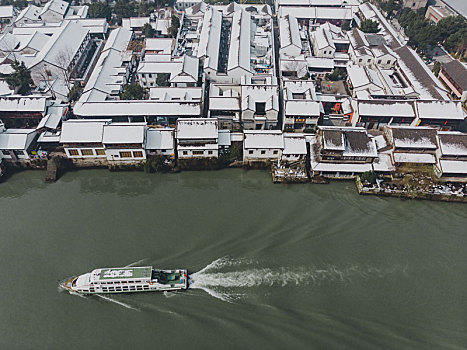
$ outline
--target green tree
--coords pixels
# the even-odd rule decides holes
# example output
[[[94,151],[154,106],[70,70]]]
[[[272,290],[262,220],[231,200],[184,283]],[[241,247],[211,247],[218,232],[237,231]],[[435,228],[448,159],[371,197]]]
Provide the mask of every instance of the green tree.
[[[438,76],[439,72],[441,68],[441,63],[438,61],[437,61],[434,66],[432,72],[433,70],[434,75],[437,76]]]
[[[68,93],[68,95],[67,96],[69,101],[76,101],[79,99],[81,91],[81,89],[78,84],[74,84]]]
[[[377,22],[370,19],[364,21],[362,21],[359,29],[366,33],[376,33],[380,31],[379,26]]]
[[[375,172],[371,171],[367,171],[367,172],[362,173],[361,178],[362,182],[367,182],[371,184],[376,184],[376,182],[377,176]]]
[[[126,85],[125,89],[122,95],[121,94],[121,99],[126,100],[142,100],[144,96],[144,89],[138,84],[129,84],[127,85]]]
[[[169,86],[169,83],[170,73],[158,73],[156,79],[156,85],[159,86]]]
[[[388,19],[393,17],[394,13],[400,10],[402,5],[400,2],[396,2],[395,0],[389,0],[385,1],[381,1],[380,4],[380,8],[388,14],[386,16]]]
[[[171,20],[171,27],[169,28],[169,32],[170,36],[174,38],[177,36],[178,30],[180,26],[180,22],[178,17],[174,15],[172,15]]]
[[[114,13],[119,19],[133,17],[136,13],[135,9],[136,11],[135,5],[134,3],[127,0],[120,0],[118,1],[117,1],[114,7]]]
[[[342,25],[341,28],[342,30],[347,31],[351,30],[350,22],[349,21],[345,21]]]
[[[147,23],[143,25],[142,31],[143,33],[146,38],[154,38],[155,34],[155,32],[151,25]]]
[[[18,93],[22,95],[26,95],[30,93],[31,89],[31,85],[34,83],[31,77],[31,72],[27,68],[23,62],[19,63],[18,61],[14,61],[11,65],[14,70],[14,72],[8,75],[5,79],[8,85],[18,89]]]
[[[112,12],[110,7],[108,4],[100,2],[96,2],[91,4],[90,4],[88,12],[90,18],[106,18],[108,22],[111,18]]]

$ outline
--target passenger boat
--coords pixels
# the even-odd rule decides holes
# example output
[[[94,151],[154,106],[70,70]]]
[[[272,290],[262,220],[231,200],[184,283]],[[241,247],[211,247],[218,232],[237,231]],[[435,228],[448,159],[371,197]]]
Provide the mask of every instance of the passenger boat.
[[[61,284],[62,287],[70,291],[82,294],[97,294],[141,292],[156,291],[168,291],[186,289],[188,288],[188,281],[187,270],[159,270],[149,266],[144,267],[103,268],[101,268],[85,274],[65,280]]]

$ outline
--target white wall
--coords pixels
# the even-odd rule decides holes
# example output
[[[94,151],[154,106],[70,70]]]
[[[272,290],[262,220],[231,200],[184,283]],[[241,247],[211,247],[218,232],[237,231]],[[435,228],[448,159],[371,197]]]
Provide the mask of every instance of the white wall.
[[[182,149],[184,148],[179,146],[178,153],[178,157],[179,159],[200,158],[218,158],[218,150],[209,149],[199,149],[195,150],[191,149]],[[197,152],[202,150],[203,154],[193,154],[193,151]],[[212,154],[208,153],[212,151]]]
[[[142,161],[146,159],[146,153],[144,149],[137,149],[131,148],[133,149],[127,149],[124,148],[120,149],[105,149],[106,156],[109,161],[120,162],[129,162]],[[120,156],[120,152],[129,152],[131,153],[131,157],[122,157]],[[141,156],[139,157],[135,155],[135,152],[141,152]]]
[[[97,155],[97,151],[95,150],[99,149],[104,150],[104,148],[102,147],[65,147],[64,149],[66,154],[68,158],[73,159],[82,159],[87,158],[85,159],[94,158],[105,158],[106,156],[105,154],[101,155]],[[82,154],[82,150],[91,150],[93,154],[91,155],[84,155]],[[77,150],[79,155],[75,156],[70,154],[70,150]]]
[[[281,156],[282,150],[280,149],[245,149],[244,147],[243,154],[243,159],[244,161],[253,160],[276,160],[280,158]]]

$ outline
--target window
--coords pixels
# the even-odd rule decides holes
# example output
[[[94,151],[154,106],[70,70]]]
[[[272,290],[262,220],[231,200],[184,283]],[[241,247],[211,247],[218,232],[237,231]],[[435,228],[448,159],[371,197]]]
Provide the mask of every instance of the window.
[[[359,59],[359,62],[362,62],[362,59]]]
[[[391,62],[391,60],[389,60],[388,59],[387,64],[390,64]]]
[[[265,155],[266,153],[266,151],[265,150],[261,150],[261,155]]]
[[[251,155],[255,152],[253,150],[249,150],[249,154]]]
[[[274,155],[277,155],[278,153],[277,149],[276,151],[275,149],[273,152]]]
[[[90,156],[94,155],[94,153],[92,149],[82,149],[81,152],[82,155],[85,156]]]
[[[211,155],[213,154],[213,151],[208,151],[208,154]]]
[[[2,150],[2,154],[7,156],[10,155],[8,150]]]
[[[183,151],[183,155],[188,155],[188,151]]]
[[[197,150],[195,151],[196,150],[192,151],[192,154],[195,155],[203,155],[204,153],[204,151],[199,151]]]
[[[142,151],[134,151],[133,153],[133,157],[138,158],[142,158],[143,156],[143,155]]]
[[[123,158],[131,158],[132,156],[131,152],[129,151],[122,151],[124,152],[119,152],[120,157]]]
[[[153,74],[151,72],[149,75],[149,78],[153,78]]]
[[[371,61],[371,59],[369,59],[368,58],[367,63],[370,63]]]
[[[96,150],[96,155],[101,156],[105,155],[105,150],[103,149],[96,149],[95,152]]]
[[[166,152],[166,149],[161,149],[161,152],[164,152],[162,153]]]
[[[79,154],[78,150],[74,149],[70,149],[69,151],[69,155],[72,156],[79,156]]]
[[[13,150],[14,153],[17,157],[24,156],[24,152],[21,150]]]
[[[377,63],[380,64],[381,64],[381,60],[378,60]]]
[[[264,102],[256,102],[255,104],[256,114],[262,115],[266,114],[265,107],[266,103]]]

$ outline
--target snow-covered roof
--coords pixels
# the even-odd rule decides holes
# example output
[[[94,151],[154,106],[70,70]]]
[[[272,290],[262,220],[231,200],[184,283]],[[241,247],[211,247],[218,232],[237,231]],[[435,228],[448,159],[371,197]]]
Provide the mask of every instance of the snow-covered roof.
[[[74,22],[68,22],[61,27],[61,30],[54,33],[50,39],[35,58],[33,60],[29,66],[32,67],[42,62],[46,62],[57,66],[63,69],[66,69],[65,65],[69,65],[80,48],[82,43],[89,32],[89,30]]]
[[[14,9],[12,5],[9,5],[5,6],[0,6],[0,18],[6,18],[13,17],[14,15]]]
[[[373,161],[372,165],[375,172],[390,172],[395,170],[395,168],[392,162],[390,154],[386,153],[378,153],[378,157]]]
[[[467,161],[457,160],[440,160],[440,164],[443,175],[446,174],[457,174],[465,176],[467,173]]]
[[[8,96],[6,97],[0,97],[0,112],[38,112],[45,113],[47,102],[46,104],[47,99],[46,97],[38,96],[29,96],[25,97],[21,96]]]
[[[321,26],[314,31],[310,34],[314,37],[316,45],[319,50],[329,47],[335,48],[335,46],[331,35],[329,31],[326,27],[322,26]]]
[[[21,21],[19,20],[25,19],[33,21],[39,21],[39,17],[41,13],[41,8],[33,5],[29,5],[29,6],[23,9],[15,20],[15,23]]]
[[[128,29],[142,28],[145,24],[149,24],[150,22],[150,18],[148,17],[131,17],[129,18],[123,18],[122,21],[122,27]]]
[[[323,139],[323,145],[324,149],[329,150],[345,151],[344,135],[344,133],[339,129],[325,129],[322,131]]]
[[[60,143],[101,143],[103,136],[103,129],[104,125],[110,123],[111,119],[104,119],[100,120],[69,120],[62,123],[62,131],[60,137]]]
[[[221,146],[230,146],[231,144],[231,135],[230,130],[218,130],[218,145]]]
[[[284,147],[283,154],[287,155],[290,154],[297,155],[302,154],[307,154],[306,143],[306,142],[304,134],[290,133],[284,133],[283,136],[284,143]]]
[[[227,69],[231,70],[235,68],[240,67],[250,72],[250,48],[251,26],[251,16],[249,12],[245,11],[238,11],[233,14],[228,61]]]
[[[145,148],[151,150],[163,150],[174,149],[174,128],[148,128],[146,132],[146,144]]]
[[[417,101],[417,105],[419,117],[421,119],[427,118],[428,119],[435,119],[458,120],[465,120],[465,115],[460,102],[450,101]]]
[[[0,83],[0,96],[5,96],[10,95],[14,93],[14,90],[9,88],[11,87],[3,80],[1,80]],[[1,69],[0,71],[1,73]]]
[[[325,127],[319,127],[322,132],[323,138],[323,146],[325,150],[338,151],[343,151],[343,156],[356,157],[377,157],[377,147],[374,139],[369,137],[366,129],[359,127],[337,127],[329,126]]]
[[[103,127],[103,135],[102,144],[140,144],[144,143],[145,136],[146,130],[146,123],[128,123],[117,123],[105,124]]]
[[[202,97],[202,92],[203,92],[201,87],[191,87],[185,88],[169,87],[171,88],[163,87],[158,87],[154,88],[150,88],[149,97],[150,100],[169,101],[187,101],[200,102]]]
[[[11,150],[23,150],[27,147],[28,135],[36,132],[36,129],[8,129],[0,133],[0,149]]]
[[[84,94],[80,97],[80,102],[87,102],[105,100],[107,96],[114,92],[118,93],[125,82],[124,78],[120,73],[122,62],[121,52],[114,50],[107,50],[101,54],[91,75],[84,89],[84,93],[88,92],[92,90],[97,90],[103,93],[103,95],[95,95],[91,96]],[[95,99],[99,98],[99,100]]]
[[[195,102],[189,101],[185,102],[175,101],[140,100],[110,100],[106,101],[79,103],[75,104],[74,114],[78,116],[89,117],[106,117],[129,116],[187,116],[185,117],[198,116],[201,114],[201,107],[199,102]]]
[[[240,109],[240,101],[239,97],[214,97],[210,96],[209,99],[209,109],[214,111],[215,110],[219,110],[226,111],[224,110],[235,111],[239,111]]]
[[[363,32],[357,28],[355,28],[350,31],[347,32],[347,35],[353,48],[356,49],[363,47],[369,47],[370,45]]]
[[[217,119],[211,118],[179,118],[177,121],[177,129],[176,136],[178,140],[185,139],[218,139],[218,123]]]
[[[249,110],[256,111],[256,103],[265,103],[265,111],[274,110],[279,111],[279,99],[277,91],[277,86],[273,85],[242,85],[241,90],[241,97],[242,95],[241,106],[242,110],[251,109]]]
[[[417,93],[419,93],[422,99],[433,100],[431,99],[440,100],[450,100],[445,89],[440,82],[434,75],[420,57],[413,50],[406,46],[403,46],[394,50],[402,73],[414,88]]]
[[[396,163],[416,163],[431,164],[435,164],[436,162],[435,156],[433,154],[425,153],[404,153],[394,152],[393,155],[395,164]]]
[[[300,35],[299,31],[298,22],[296,18],[292,16],[287,15],[283,17],[279,17],[280,42],[280,48],[284,48],[290,45],[296,46],[301,49],[302,48]]]
[[[198,49],[198,58],[207,57],[207,64],[205,60],[205,65],[213,69],[217,70],[217,66],[219,53],[219,47],[221,34],[222,22],[222,12],[211,8],[205,14],[203,18],[203,22],[200,37]]]
[[[415,117],[414,106],[412,102],[396,101],[358,101],[358,108],[360,116],[373,116],[404,117],[411,118]]]
[[[334,59],[330,58],[311,57],[307,57],[306,59],[307,65],[310,69],[317,68],[325,69],[329,69],[330,70],[334,68]]]
[[[146,38],[145,41],[145,50],[148,51],[157,51],[158,53],[169,54],[170,54],[173,48],[174,43],[174,39],[170,38]]]
[[[467,133],[455,132],[448,131],[448,132],[439,131],[438,136],[440,147],[442,155],[455,156],[467,156]]]
[[[49,143],[47,142],[54,143],[59,143],[61,131],[54,132],[46,131],[42,133],[41,133],[38,138],[37,141],[39,143]]]
[[[119,51],[125,51],[128,47],[128,45],[131,40],[133,35],[130,30],[122,27],[117,28],[111,31],[103,49],[104,52],[109,49],[113,49]]]
[[[376,72],[366,67],[356,65],[352,65],[347,67],[348,78],[352,84],[353,89],[369,86],[371,84],[373,84],[380,89],[383,89],[383,85]]]
[[[48,2],[47,2],[43,8],[40,14],[41,16],[48,11],[56,12],[58,14],[62,16],[64,16],[68,8],[69,4],[68,2],[60,0],[52,0]]]
[[[321,109],[321,103],[317,101],[303,100],[289,100],[285,102],[285,115],[290,116],[310,116],[319,117]]]
[[[244,149],[284,149],[284,141],[282,133],[280,130],[244,130]]]
[[[389,128],[392,134],[393,144],[395,148],[403,148],[426,149],[437,149],[436,130],[429,127],[415,127],[391,126]]]
[[[88,29],[90,34],[106,34],[108,30],[109,25],[105,18],[90,18],[68,19],[67,17],[66,21],[70,20],[80,24],[82,26],[87,29]]]

